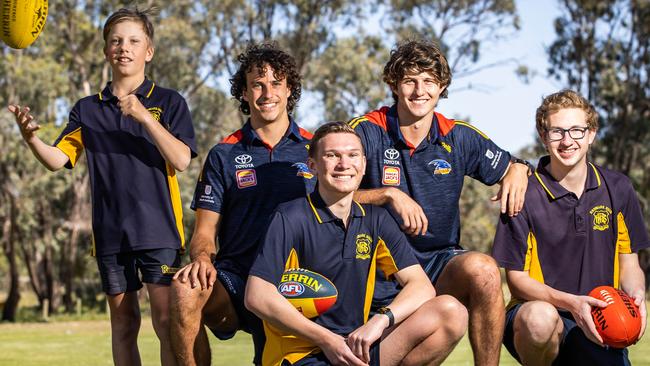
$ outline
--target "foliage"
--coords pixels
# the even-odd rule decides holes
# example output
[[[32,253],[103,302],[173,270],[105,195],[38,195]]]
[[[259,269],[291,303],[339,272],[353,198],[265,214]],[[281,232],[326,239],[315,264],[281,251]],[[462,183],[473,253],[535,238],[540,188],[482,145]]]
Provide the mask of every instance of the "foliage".
[[[180,90],[190,105],[197,137],[199,156],[179,178],[185,213],[186,238],[191,237],[194,215],[188,208],[203,158],[211,146],[241,125],[245,118],[238,113],[236,103],[230,98],[228,80],[237,67],[236,56],[249,42],[276,41],[295,56],[304,78],[303,88],[318,107],[318,122],[335,119],[345,120],[387,101],[387,89],[381,81],[381,71],[393,42],[411,33],[439,40],[447,52],[457,75],[469,75],[477,68],[485,46],[518,28],[513,0],[433,1],[340,0],[258,1],[236,0],[177,0],[158,3],[160,13],[153,20],[156,29],[154,58],[145,73],[159,85]],[[100,91],[111,78],[110,68],[104,60],[101,29],[108,14],[123,6],[136,4],[143,9],[155,1],[87,0],[62,0],[51,3],[46,27],[36,43],[21,52],[0,47],[0,222],[3,228],[1,242],[6,263],[0,266],[17,303],[20,297],[18,285],[20,275],[29,278],[29,289],[34,292],[41,306],[48,300],[51,311],[74,312],[76,298],[82,298],[85,304],[97,303],[98,282],[93,261],[86,256],[91,241],[89,179],[84,159],[71,171],[48,173],[32,157],[4,106],[10,103],[28,104],[42,127],[38,135],[45,141],[53,141],[67,120],[67,114],[76,100]],[[295,118],[312,113],[299,107]],[[485,242],[484,237],[470,240]]]
[[[631,178],[645,208],[646,222],[650,222],[650,123],[650,83],[648,78],[650,74],[650,2],[643,0],[561,0],[563,15],[555,21],[556,39],[548,49],[551,66],[548,74],[562,81],[570,88],[581,92],[595,105],[600,117],[600,140],[593,145],[593,157],[602,165],[623,172]],[[650,256],[647,251],[641,254],[646,273],[650,275]]]

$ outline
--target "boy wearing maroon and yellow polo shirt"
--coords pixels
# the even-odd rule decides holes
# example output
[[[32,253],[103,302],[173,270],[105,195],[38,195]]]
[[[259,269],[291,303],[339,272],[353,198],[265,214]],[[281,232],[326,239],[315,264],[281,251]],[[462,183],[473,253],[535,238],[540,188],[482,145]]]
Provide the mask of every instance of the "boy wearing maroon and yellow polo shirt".
[[[191,117],[185,100],[178,92],[160,87],[145,77],[145,66],[154,56],[154,30],[149,18],[150,10],[121,9],[108,17],[103,30],[104,55],[112,70],[112,80],[100,93],[80,99],[71,110],[68,123],[53,146],[44,143],[35,133],[39,128],[27,107],[12,105],[8,108],[15,115],[23,137],[38,160],[49,169],[73,168],[84,150],[87,157],[92,196],[93,253],[97,259],[103,289],[107,296],[111,317],[113,361],[117,365],[140,365],[140,359],[136,338],[140,327],[140,314],[137,292],[145,282],[149,294],[153,326],[161,344],[161,361],[163,365],[175,365],[169,338],[168,320],[169,304],[169,290],[174,268],[180,264],[179,251],[184,243],[181,199],[175,172],[185,170],[196,153]]]
[[[640,308],[643,329],[646,321],[644,274],[639,265],[637,251],[650,246],[650,242],[636,194],[628,178],[622,174],[594,165],[586,159],[589,147],[595,139],[598,127],[597,114],[588,101],[574,91],[564,90],[544,98],[536,114],[537,131],[549,154],[540,159],[537,169],[530,178],[523,211],[516,217],[502,216],[498,225],[492,254],[500,265],[505,268],[509,287],[513,298],[507,312],[504,343],[512,355],[525,365],[586,364],[629,365],[627,350],[603,347],[601,338],[597,332],[590,311],[592,306],[607,306],[605,302],[586,296],[595,286],[610,285],[621,289],[633,297]]]

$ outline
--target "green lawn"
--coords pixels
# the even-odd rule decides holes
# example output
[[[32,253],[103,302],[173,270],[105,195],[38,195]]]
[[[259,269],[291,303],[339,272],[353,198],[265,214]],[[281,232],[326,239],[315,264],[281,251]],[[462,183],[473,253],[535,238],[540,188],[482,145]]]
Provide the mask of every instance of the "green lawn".
[[[112,365],[110,342],[109,322],[105,320],[40,323],[0,324],[0,365],[6,366],[57,365],[81,366],[90,365]],[[250,337],[241,331],[232,341],[220,342],[210,335],[213,352],[213,365],[251,365],[252,349]],[[159,365],[158,344],[149,319],[145,317],[139,340],[140,350],[144,365]],[[471,351],[466,337],[448,358],[444,365],[472,365]],[[650,338],[645,336],[641,343],[632,347],[630,350],[632,365],[650,365]],[[517,365],[504,348],[502,349],[501,365]]]

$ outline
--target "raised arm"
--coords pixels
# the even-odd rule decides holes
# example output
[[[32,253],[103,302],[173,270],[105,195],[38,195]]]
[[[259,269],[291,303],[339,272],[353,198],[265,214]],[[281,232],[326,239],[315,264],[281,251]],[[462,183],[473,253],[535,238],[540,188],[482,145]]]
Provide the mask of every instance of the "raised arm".
[[[182,141],[173,136],[162,124],[155,120],[138,99],[136,95],[130,94],[119,99],[119,105],[124,115],[130,116],[143,125],[153,140],[156,146],[163,157],[175,170],[184,171],[189,165],[191,158],[191,149]]]
[[[41,127],[34,121],[34,117],[30,113],[29,107],[25,106],[22,108],[18,105],[11,105],[7,108],[14,115],[22,136],[37,160],[49,170],[54,171],[61,169],[69,160],[68,156],[61,150],[45,143],[36,135],[36,131]]]

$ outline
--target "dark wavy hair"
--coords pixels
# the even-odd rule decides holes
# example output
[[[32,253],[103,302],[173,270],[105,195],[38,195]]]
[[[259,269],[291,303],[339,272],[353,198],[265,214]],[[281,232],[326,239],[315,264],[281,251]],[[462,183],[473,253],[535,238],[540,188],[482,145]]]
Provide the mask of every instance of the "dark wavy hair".
[[[399,82],[406,74],[426,72],[432,74],[435,80],[444,91],[440,94],[441,98],[448,98],[448,92],[447,87],[451,84],[452,74],[449,65],[444,55],[440,49],[435,43],[425,40],[407,40],[398,44],[397,48],[391,51],[391,56],[383,71],[383,79],[392,89],[396,89]],[[397,96],[393,91],[393,98],[397,103]]]
[[[112,28],[117,24],[124,21],[133,21],[141,24],[145,33],[148,38],[150,46],[154,46],[154,28],[152,23],[149,18],[157,15],[159,11],[157,7],[153,6],[142,10],[136,7],[134,8],[122,8],[110,15],[105,22],[103,29],[103,38],[106,45],[108,36]]]
[[[239,68],[230,80],[231,86],[231,95],[240,102],[239,108],[243,114],[250,115],[250,104],[242,98],[247,85],[246,74],[255,68],[257,69],[260,76],[264,74],[267,66],[272,68],[274,77],[279,80],[286,79],[287,85],[291,93],[288,99],[287,106],[288,113],[292,112],[301,96],[301,78],[294,58],[289,54],[278,47],[277,43],[249,44],[244,52],[239,55],[237,59],[240,64]]]

